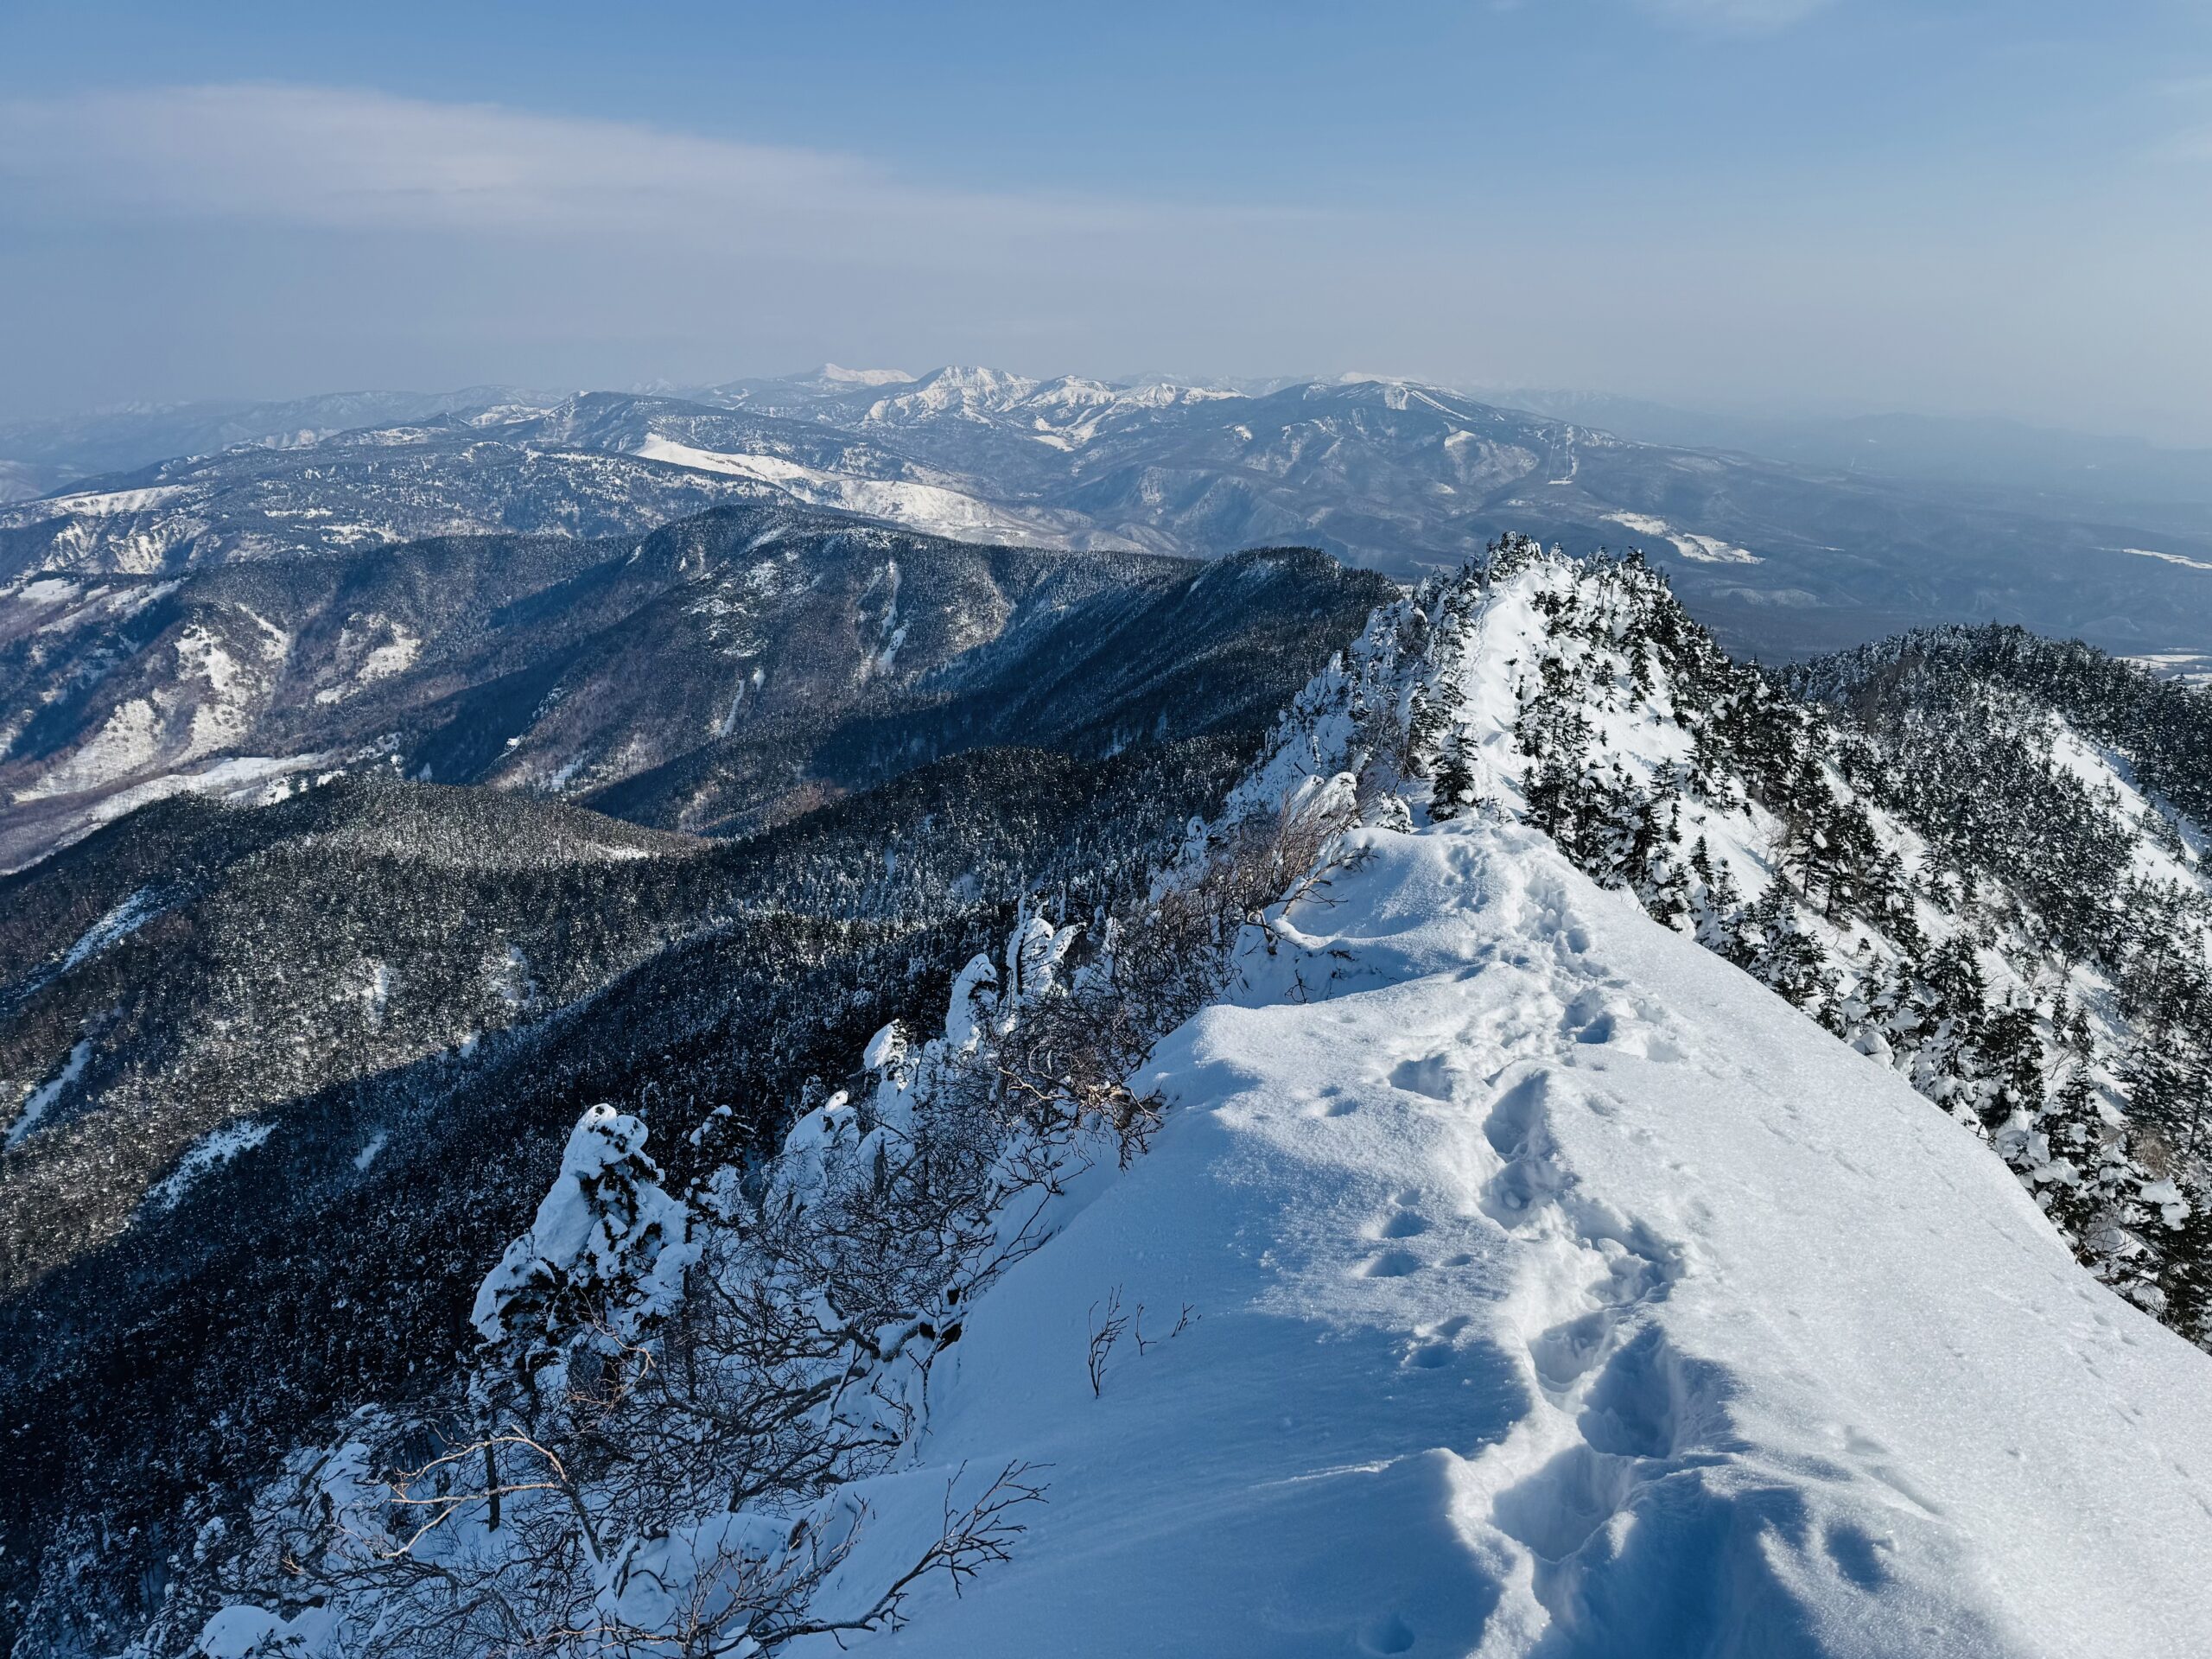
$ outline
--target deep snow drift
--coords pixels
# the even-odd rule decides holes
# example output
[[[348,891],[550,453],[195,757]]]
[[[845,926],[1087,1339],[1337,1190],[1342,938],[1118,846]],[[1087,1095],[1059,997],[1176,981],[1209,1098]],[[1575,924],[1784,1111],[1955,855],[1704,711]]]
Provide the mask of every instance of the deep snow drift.
[[[1151,1154],[1098,1187],[1059,1236],[985,1295],[938,1371],[917,1468],[869,1483],[877,1527],[849,1566],[860,1582],[935,1525],[949,1471],[1033,1459],[1052,1486],[1015,1557],[956,1597],[933,1583],[887,1645],[901,1654],[1864,1655],[2198,1655],[2212,1644],[2212,1436],[2204,1357],[2079,1268],[2022,1187],[1969,1132],[1731,966],[1586,880],[1532,830],[1466,820],[1410,833],[1355,831],[1358,860],[1250,952],[1241,1004],[1209,1009],[1160,1047],[1153,1070],[1175,1106]],[[1139,1319],[1110,1348],[1096,1398],[1085,1358],[1114,1298]]]

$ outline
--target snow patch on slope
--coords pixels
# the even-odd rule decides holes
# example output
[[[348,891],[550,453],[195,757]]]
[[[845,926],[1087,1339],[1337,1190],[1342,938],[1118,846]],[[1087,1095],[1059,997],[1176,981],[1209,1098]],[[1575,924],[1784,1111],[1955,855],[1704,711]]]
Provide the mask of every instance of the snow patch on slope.
[[[108,788],[155,767],[177,768],[232,746],[243,737],[271,690],[270,671],[289,649],[289,637],[251,613],[242,612],[260,627],[252,657],[242,660],[228,642],[204,621],[194,620],[179,630],[173,642],[174,672],[146,693],[116,704],[97,732],[15,797],[28,801]]]
[[[1664,539],[1670,543],[1681,556],[1697,563],[1754,564],[1763,563],[1761,556],[1715,537],[1675,530],[1661,518],[1628,512],[1613,512],[1604,515],[1608,520],[1620,524],[1639,535]]]
[[[162,752],[163,721],[151,699],[139,696],[117,704],[96,734],[61,763],[49,769],[31,786],[17,793],[16,800],[29,800],[90,790],[141,771],[156,760]]]
[[[71,1084],[74,1083],[82,1073],[92,1052],[89,1041],[80,1040],[74,1045],[60,1071],[48,1082],[31,1090],[25,1097],[16,1119],[9,1129],[4,1145],[12,1149],[29,1133]]]
[[[2170,552],[2130,547],[2118,550],[2125,554],[2157,560],[2199,571],[2212,571],[2212,563]]]
[[[273,1132],[272,1124],[247,1121],[226,1125],[202,1137],[188,1150],[173,1172],[150,1191],[149,1201],[161,1210],[174,1210],[194,1184],[210,1172],[265,1142]]]
[[[854,477],[827,472],[773,455],[725,453],[698,448],[657,435],[648,436],[635,452],[640,458],[758,480],[805,503],[860,513],[934,533],[956,536],[976,534],[1036,537],[1038,526],[976,497],[936,485]]]
[[[87,960],[105,951],[158,913],[160,907],[151,889],[140,889],[131,893],[92,924],[72,945],[60,963],[57,971],[64,974]]]
[[[348,620],[332,653],[335,682],[315,690],[315,700],[322,705],[340,702],[365,687],[405,672],[417,662],[424,641],[400,622],[378,613]]]

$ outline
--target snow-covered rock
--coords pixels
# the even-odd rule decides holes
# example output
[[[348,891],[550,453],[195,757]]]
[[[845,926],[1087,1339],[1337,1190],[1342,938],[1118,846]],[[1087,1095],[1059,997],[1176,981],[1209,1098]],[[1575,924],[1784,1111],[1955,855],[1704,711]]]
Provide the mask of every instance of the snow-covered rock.
[[[566,1142],[559,1173],[540,1204],[530,1231],[515,1240],[480,1287],[470,1317],[487,1344],[510,1338],[556,1339],[583,1319],[603,1320],[616,1337],[628,1336],[668,1308],[680,1293],[683,1273],[696,1257],[686,1206],[660,1187],[658,1167],[644,1154],[647,1128],[640,1120],[601,1103],[586,1111]]]

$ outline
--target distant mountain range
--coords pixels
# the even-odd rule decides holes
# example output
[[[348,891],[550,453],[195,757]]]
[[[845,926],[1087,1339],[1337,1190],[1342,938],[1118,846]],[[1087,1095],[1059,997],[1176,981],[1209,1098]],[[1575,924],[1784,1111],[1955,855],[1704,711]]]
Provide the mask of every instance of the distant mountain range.
[[[206,566],[340,556],[424,537],[512,533],[600,537],[641,534],[705,508],[747,500],[804,504],[934,534],[1051,548],[1215,556],[1255,545],[1306,544],[1402,579],[1456,565],[1502,532],[1524,530],[1575,550],[1640,544],[1669,573],[1688,606],[1732,647],[1771,658],[1804,655],[1935,622],[2013,622],[2138,656],[2212,652],[2212,510],[2189,502],[2190,456],[2145,450],[2139,485],[2101,499],[2070,482],[2122,473],[2091,455],[2069,470],[2022,448],[1995,474],[1951,426],[1801,432],[1784,460],[1712,447],[1746,435],[1710,427],[1654,442],[1619,433],[1662,431],[1649,406],[1554,400],[1552,415],[1503,408],[1435,387],[1386,379],[1233,388],[1154,380],[1122,385],[951,367],[918,377],[845,369],[668,394],[597,392],[556,399],[493,388],[419,399],[378,394],[0,430],[17,474],[140,461],[149,445],[171,442],[196,454],[74,480],[65,491],[0,508],[0,582],[12,596],[41,575],[169,576]],[[1860,449],[1899,458],[1885,468],[1859,465]],[[1939,481],[1947,454],[1970,476]]]
[[[110,817],[182,789],[266,798],[331,770],[371,766],[442,783],[474,783],[601,804],[642,823],[681,830],[757,828],[937,756],[986,742],[1047,741],[1088,754],[1210,729],[1281,689],[1239,654],[1241,640],[1300,637],[1317,606],[1345,626],[1390,592],[1387,582],[1306,551],[1247,554],[1215,565],[1163,556],[976,547],[810,508],[755,486],[758,496],[638,537],[472,536],[251,559],[237,551],[162,573],[40,575],[0,594],[0,707],[5,707],[0,868],[19,867]]]
[[[541,404],[559,400],[557,394],[521,392],[511,388],[480,386],[440,393],[356,391],[274,401],[209,400],[165,405],[137,405],[54,418],[0,424],[0,500],[25,498],[61,488],[77,480],[136,469],[183,455],[207,454],[243,445],[283,447],[308,442],[346,431],[421,420],[457,410],[474,410],[512,402]]]

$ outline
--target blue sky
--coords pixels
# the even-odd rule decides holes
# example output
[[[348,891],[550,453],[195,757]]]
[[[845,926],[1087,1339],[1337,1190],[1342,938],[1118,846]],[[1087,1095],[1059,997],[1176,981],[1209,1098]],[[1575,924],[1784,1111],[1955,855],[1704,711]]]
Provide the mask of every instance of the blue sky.
[[[360,385],[686,383],[837,361],[985,360],[1032,372],[1405,372],[1463,383],[1591,386],[1710,405],[1996,412],[2212,442],[2212,6],[2200,0],[1898,4],[1865,0],[1522,0],[1522,4],[1154,5],[47,5],[15,0],[0,19],[0,406],[11,416],[140,397],[273,394]]]

